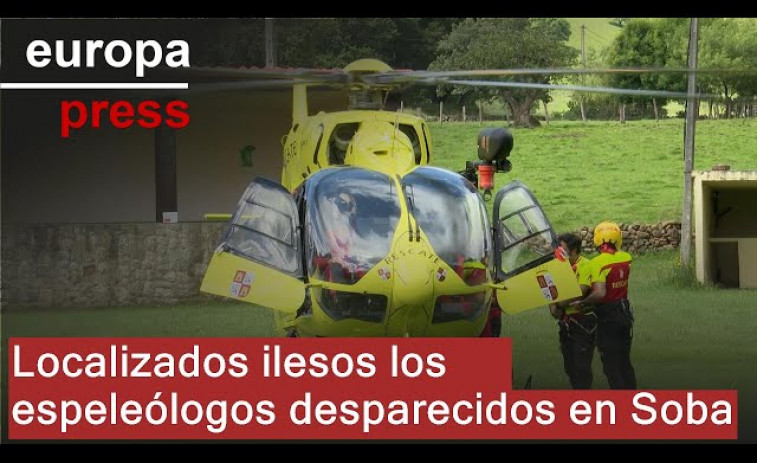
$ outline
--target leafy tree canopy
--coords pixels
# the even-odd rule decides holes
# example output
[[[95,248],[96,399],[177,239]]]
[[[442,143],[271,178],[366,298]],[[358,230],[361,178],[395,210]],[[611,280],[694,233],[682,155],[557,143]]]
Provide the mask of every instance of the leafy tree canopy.
[[[566,44],[571,32],[569,23],[563,19],[549,18],[485,18],[481,19],[467,19],[454,26],[449,34],[439,44],[437,56],[428,69],[449,70],[571,67],[576,61],[579,52]],[[488,101],[501,98],[509,105],[518,125],[530,125],[530,111],[533,103],[540,100],[549,101],[549,93],[545,90],[537,89],[474,87],[439,88],[440,94],[466,95],[474,99]],[[499,80],[514,80],[538,83],[550,83],[557,76],[549,75],[504,77]]]

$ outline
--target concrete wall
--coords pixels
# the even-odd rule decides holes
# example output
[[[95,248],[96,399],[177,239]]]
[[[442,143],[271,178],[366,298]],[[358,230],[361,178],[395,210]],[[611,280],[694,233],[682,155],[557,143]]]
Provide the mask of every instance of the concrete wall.
[[[177,132],[177,201],[180,221],[201,221],[204,213],[232,213],[236,203],[253,176],[260,175],[279,181],[282,167],[280,137],[288,131],[288,104],[277,104],[277,99],[292,100],[277,92],[254,97],[242,96],[233,99],[204,97],[195,98],[190,102],[192,118],[189,127]],[[247,144],[256,146],[252,167],[241,167],[239,151]],[[267,118],[261,114],[269,114]]]
[[[77,98],[87,102],[97,99],[116,100],[112,95],[52,95],[42,92],[9,92],[3,95],[2,186],[2,218],[4,223],[84,223],[155,222],[155,131],[137,127],[121,130],[110,127],[105,122],[99,129],[87,128],[73,131],[69,139],[60,137],[60,100]],[[262,175],[279,181],[282,167],[280,140],[291,127],[291,91],[238,91],[195,95],[185,98],[189,106],[190,124],[176,132],[177,158],[177,196],[179,221],[199,221],[206,212],[231,212],[252,176]],[[342,92],[315,92],[310,93],[311,111],[344,109],[347,99]],[[252,168],[241,166],[239,151],[249,143],[256,147]]]
[[[740,283],[739,262],[739,244],[736,242],[719,242],[711,244],[709,252],[711,257],[710,274],[712,277],[712,281],[731,288],[738,288]]]
[[[231,213],[241,195],[253,176],[260,175],[277,181],[281,181],[282,157],[281,139],[291,129],[291,91],[277,91],[273,92],[237,92],[198,96],[189,100],[192,119],[189,127],[177,132],[177,169],[179,221],[201,221],[205,213]],[[331,92],[311,92],[309,98],[312,115],[319,110],[333,110],[344,109],[346,102],[341,93]],[[253,167],[241,167],[239,151],[246,145],[254,145]]]
[[[754,212],[754,205],[757,200],[757,171],[706,171],[694,173],[694,209],[695,227],[698,231],[695,241],[697,279],[703,283],[713,283],[742,288],[757,288],[757,267],[753,264],[757,251],[757,216]]]
[[[739,258],[740,288],[744,289],[749,288],[757,288],[757,265],[754,264],[757,262],[757,238],[753,238],[749,239],[743,239],[739,240]]]
[[[710,189],[717,192],[718,202],[718,212],[719,218],[712,217],[712,238],[733,238],[750,237],[757,238],[757,215],[754,211],[757,200],[757,183],[751,188],[726,188],[718,189],[716,184]]]
[[[133,222],[154,221],[155,198],[154,175],[154,137],[152,131],[136,128],[121,130],[109,127],[76,131],[67,140],[60,137],[60,96],[55,97],[39,92],[5,92],[3,97],[2,184],[2,206],[3,222],[46,223]]]
[[[696,274],[699,282],[704,283],[712,281],[716,271],[713,265],[715,261],[714,251],[717,251],[710,246],[709,238],[712,226],[713,207],[711,199],[711,191],[707,183],[703,183],[700,176],[695,176],[694,183],[693,214],[694,230],[700,230],[693,241],[695,257]]]

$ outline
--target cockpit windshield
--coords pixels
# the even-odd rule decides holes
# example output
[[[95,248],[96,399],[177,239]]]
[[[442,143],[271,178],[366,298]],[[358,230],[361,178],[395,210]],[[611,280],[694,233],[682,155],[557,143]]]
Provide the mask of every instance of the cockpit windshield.
[[[401,210],[395,184],[386,174],[357,168],[345,167],[322,170],[308,179],[307,208],[305,220],[308,245],[308,271],[311,276],[323,280],[347,284],[353,284],[389,253]]]
[[[486,282],[492,248],[488,216],[481,197],[473,186],[459,175],[442,169],[431,167],[420,167],[402,178],[402,185],[416,219],[428,238],[437,255],[445,261],[469,286]]]

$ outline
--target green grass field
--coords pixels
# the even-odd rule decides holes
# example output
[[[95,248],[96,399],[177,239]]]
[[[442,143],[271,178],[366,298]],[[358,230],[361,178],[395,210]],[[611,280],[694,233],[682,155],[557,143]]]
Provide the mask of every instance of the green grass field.
[[[611,44],[614,39],[620,33],[621,28],[611,25],[610,22],[613,18],[565,18],[571,26],[571,36],[567,43],[580,51],[581,45],[581,25],[585,26],[585,45],[586,53],[594,52],[598,52]]]
[[[630,121],[623,125],[617,122],[556,122],[534,129],[513,129],[514,147],[511,157],[513,171],[495,176],[497,188],[514,179],[519,179],[528,185],[539,200],[557,231],[573,230],[585,225],[591,226],[603,220],[649,223],[664,220],[679,220],[682,208],[684,123],[681,118],[659,121]],[[729,164],[733,170],[757,169],[757,140],[754,136],[757,125],[757,119],[699,120],[696,125],[695,169],[705,170],[716,164]],[[466,160],[477,160],[477,133],[483,127],[475,123],[456,123],[431,124],[435,158],[431,161],[436,165],[455,170],[463,170]],[[486,128],[505,124],[488,122]]]

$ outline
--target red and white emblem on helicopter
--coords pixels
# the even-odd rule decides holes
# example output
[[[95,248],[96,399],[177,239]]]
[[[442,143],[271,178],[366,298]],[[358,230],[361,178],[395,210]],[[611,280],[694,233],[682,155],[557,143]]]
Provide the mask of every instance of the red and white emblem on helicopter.
[[[440,267],[437,271],[436,274],[436,278],[439,282],[443,282],[446,278],[446,270]]]
[[[538,284],[541,289],[543,295],[546,300],[551,301],[557,299],[558,295],[558,291],[553,279],[549,273],[544,273],[546,274],[536,276]]]
[[[235,276],[231,285],[230,292],[232,296],[241,298],[246,297],[249,293],[250,288],[251,284],[254,279],[254,274],[250,271],[246,271],[239,270],[235,272]]]
[[[389,271],[388,267],[383,267],[377,271],[380,277],[384,280],[388,280],[391,276],[391,272]]]

